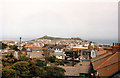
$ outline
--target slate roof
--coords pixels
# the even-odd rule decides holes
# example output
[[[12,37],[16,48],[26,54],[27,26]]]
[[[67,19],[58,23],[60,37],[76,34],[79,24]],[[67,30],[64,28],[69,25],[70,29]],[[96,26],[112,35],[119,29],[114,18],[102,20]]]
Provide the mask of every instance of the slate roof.
[[[74,66],[58,66],[64,68],[66,70],[65,75],[66,76],[79,76],[81,72],[82,73],[89,73],[90,67],[90,62],[86,61],[84,61],[81,66],[80,63],[79,63]]]
[[[108,77],[112,76],[114,74],[119,71],[120,71],[120,52],[117,52],[113,54],[106,53],[108,54],[104,54],[95,58],[94,58],[91,60],[93,65],[94,70],[97,70],[99,74],[100,77],[106,77],[104,76]]]
[[[99,49],[97,53],[99,54],[97,55],[101,55],[106,53],[107,51],[108,50],[100,49]]]
[[[58,55],[58,56],[62,55],[63,57],[64,53],[60,52],[55,52],[54,55]]]
[[[31,50],[37,50],[35,51],[39,50],[43,50],[42,47],[38,46],[25,46],[26,50],[28,48]]]
[[[62,49],[66,47],[65,45],[58,45],[48,44],[44,46],[44,48],[47,47],[53,49],[57,48],[58,49]]]
[[[41,58],[44,58],[43,53],[44,52],[29,52],[30,54],[29,53],[30,58],[39,58],[37,59]]]

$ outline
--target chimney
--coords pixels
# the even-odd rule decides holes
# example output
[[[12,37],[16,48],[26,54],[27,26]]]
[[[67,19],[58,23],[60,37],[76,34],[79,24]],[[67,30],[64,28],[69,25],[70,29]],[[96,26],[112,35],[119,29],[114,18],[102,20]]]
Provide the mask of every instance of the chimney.
[[[114,47],[114,42],[113,45]]]
[[[119,46],[119,43],[117,43],[117,46]]]

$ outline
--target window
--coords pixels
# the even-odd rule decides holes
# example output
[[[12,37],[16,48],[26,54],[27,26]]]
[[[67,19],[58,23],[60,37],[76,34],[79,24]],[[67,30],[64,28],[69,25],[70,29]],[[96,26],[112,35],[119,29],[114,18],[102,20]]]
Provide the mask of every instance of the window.
[[[89,77],[89,74],[87,73],[80,73],[80,77]]]
[[[92,52],[93,57],[94,56],[94,52]]]

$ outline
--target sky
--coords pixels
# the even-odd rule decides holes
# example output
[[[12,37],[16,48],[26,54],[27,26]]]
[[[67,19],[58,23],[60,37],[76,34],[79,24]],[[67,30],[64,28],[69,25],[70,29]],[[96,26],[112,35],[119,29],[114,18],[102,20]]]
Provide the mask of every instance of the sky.
[[[28,40],[37,38],[41,37],[45,35],[56,37],[79,37],[83,39],[92,40],[117,40],[118,38],[118,1],[116,0],[4,0],[0,1],[0,39],[17,39],[21,36],[24,40]]]

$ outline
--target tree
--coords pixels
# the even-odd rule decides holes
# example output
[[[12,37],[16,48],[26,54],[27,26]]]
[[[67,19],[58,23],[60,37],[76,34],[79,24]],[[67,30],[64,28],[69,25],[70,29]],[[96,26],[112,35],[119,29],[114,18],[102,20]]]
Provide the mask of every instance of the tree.
[[[14,57],[12,53],[11,52],[9,56],[8,54],[8,57],[13,58]]]
[[[65,51],[66,56],[68,56],[72,58],[73,58],[74,55],[74,58],[78,58],[79,57],[78,52],[79,51],[75,51],[69,50],[70,51]]]
[[[17,45],[10,45],[9,48],[16,51],[20,51],[19,50]]]
[[[19,61],[29,61],[31,59],[25,56],[21,56],[19,59]]]
[[[66,56],[70,56],[68,57],[72,58],[72,66],[74,66],[74,58],[77,58],[81,55],[78,55],[78,51],[74,51],[70,50],[69,51],[65,51]]]
[[[63,78],[64,76],[64,72],[66,71],[62,68],[53,66],[46,66],[47,67],[44,67],[45,72],[46,70],[46,78]]]
[[[13,55],[12,52],[10,55],[8,53],[7,57],[6,55],[4,59],[2,59],[2,62],[4,66],[8,66],[13,64],[18,61],[17,60]]]
[[[63,65],[64,67],[64,61],[62,60],[56,60],[55,62],[59,64],[59,65]]]
[[[36,66],[36,63],[31,61],[29,61],[29,72],[30,70],[29,76],[36,77],[36,76],[43,77],[44,77],[44,69],[42,67]]]
[[[42,51],[44,51],[45,61],[47,65],[48,60],[50,56],[50,51],[46,49]]]
[[[2,44],[1,46],[1,41],[0,44],[0,48],[2,46],[2,50],[3,49],[7,48],[7,44],[2,43]]]
[[[63,65],[64,67],[64,63],[65,62],[61,61],[60,60],[59,65]]]
[[[26,51],[25,45],[24,47],[23,45],[22,51]]]
[[[73,51],[71,50],[67,51],[65,51],[66,56],[73,57]]]
[[[56,59],[56,57],[54,56],[52,56],[48,58],[48,62],[49,61],[52,63],[54,63]]]
[[[46,66],[47,65],[43,62],[45,61],[37,60],[36,60],[36,65],[40,67]]]
[[[11,67],[11,69],[15,70],[18,76],[27,76],[28,75],[30,71],[29,70],[29,63],[25,61],[22,61],[14,63]]]
[[[30,73],[30,76],[36,77],[34,76],[44,77],[45,76],[44,69],[40,67],[34,65],[32,66],[31,66],[29,70],[30,71],[29,75]]]
[[[9,69],[3,68],[2,71],[2,78],[11,78],[15,76],[15,70],[11,69]]]
[[[2,62],[3,66],[10,66],[10,63],[4,62]]]

